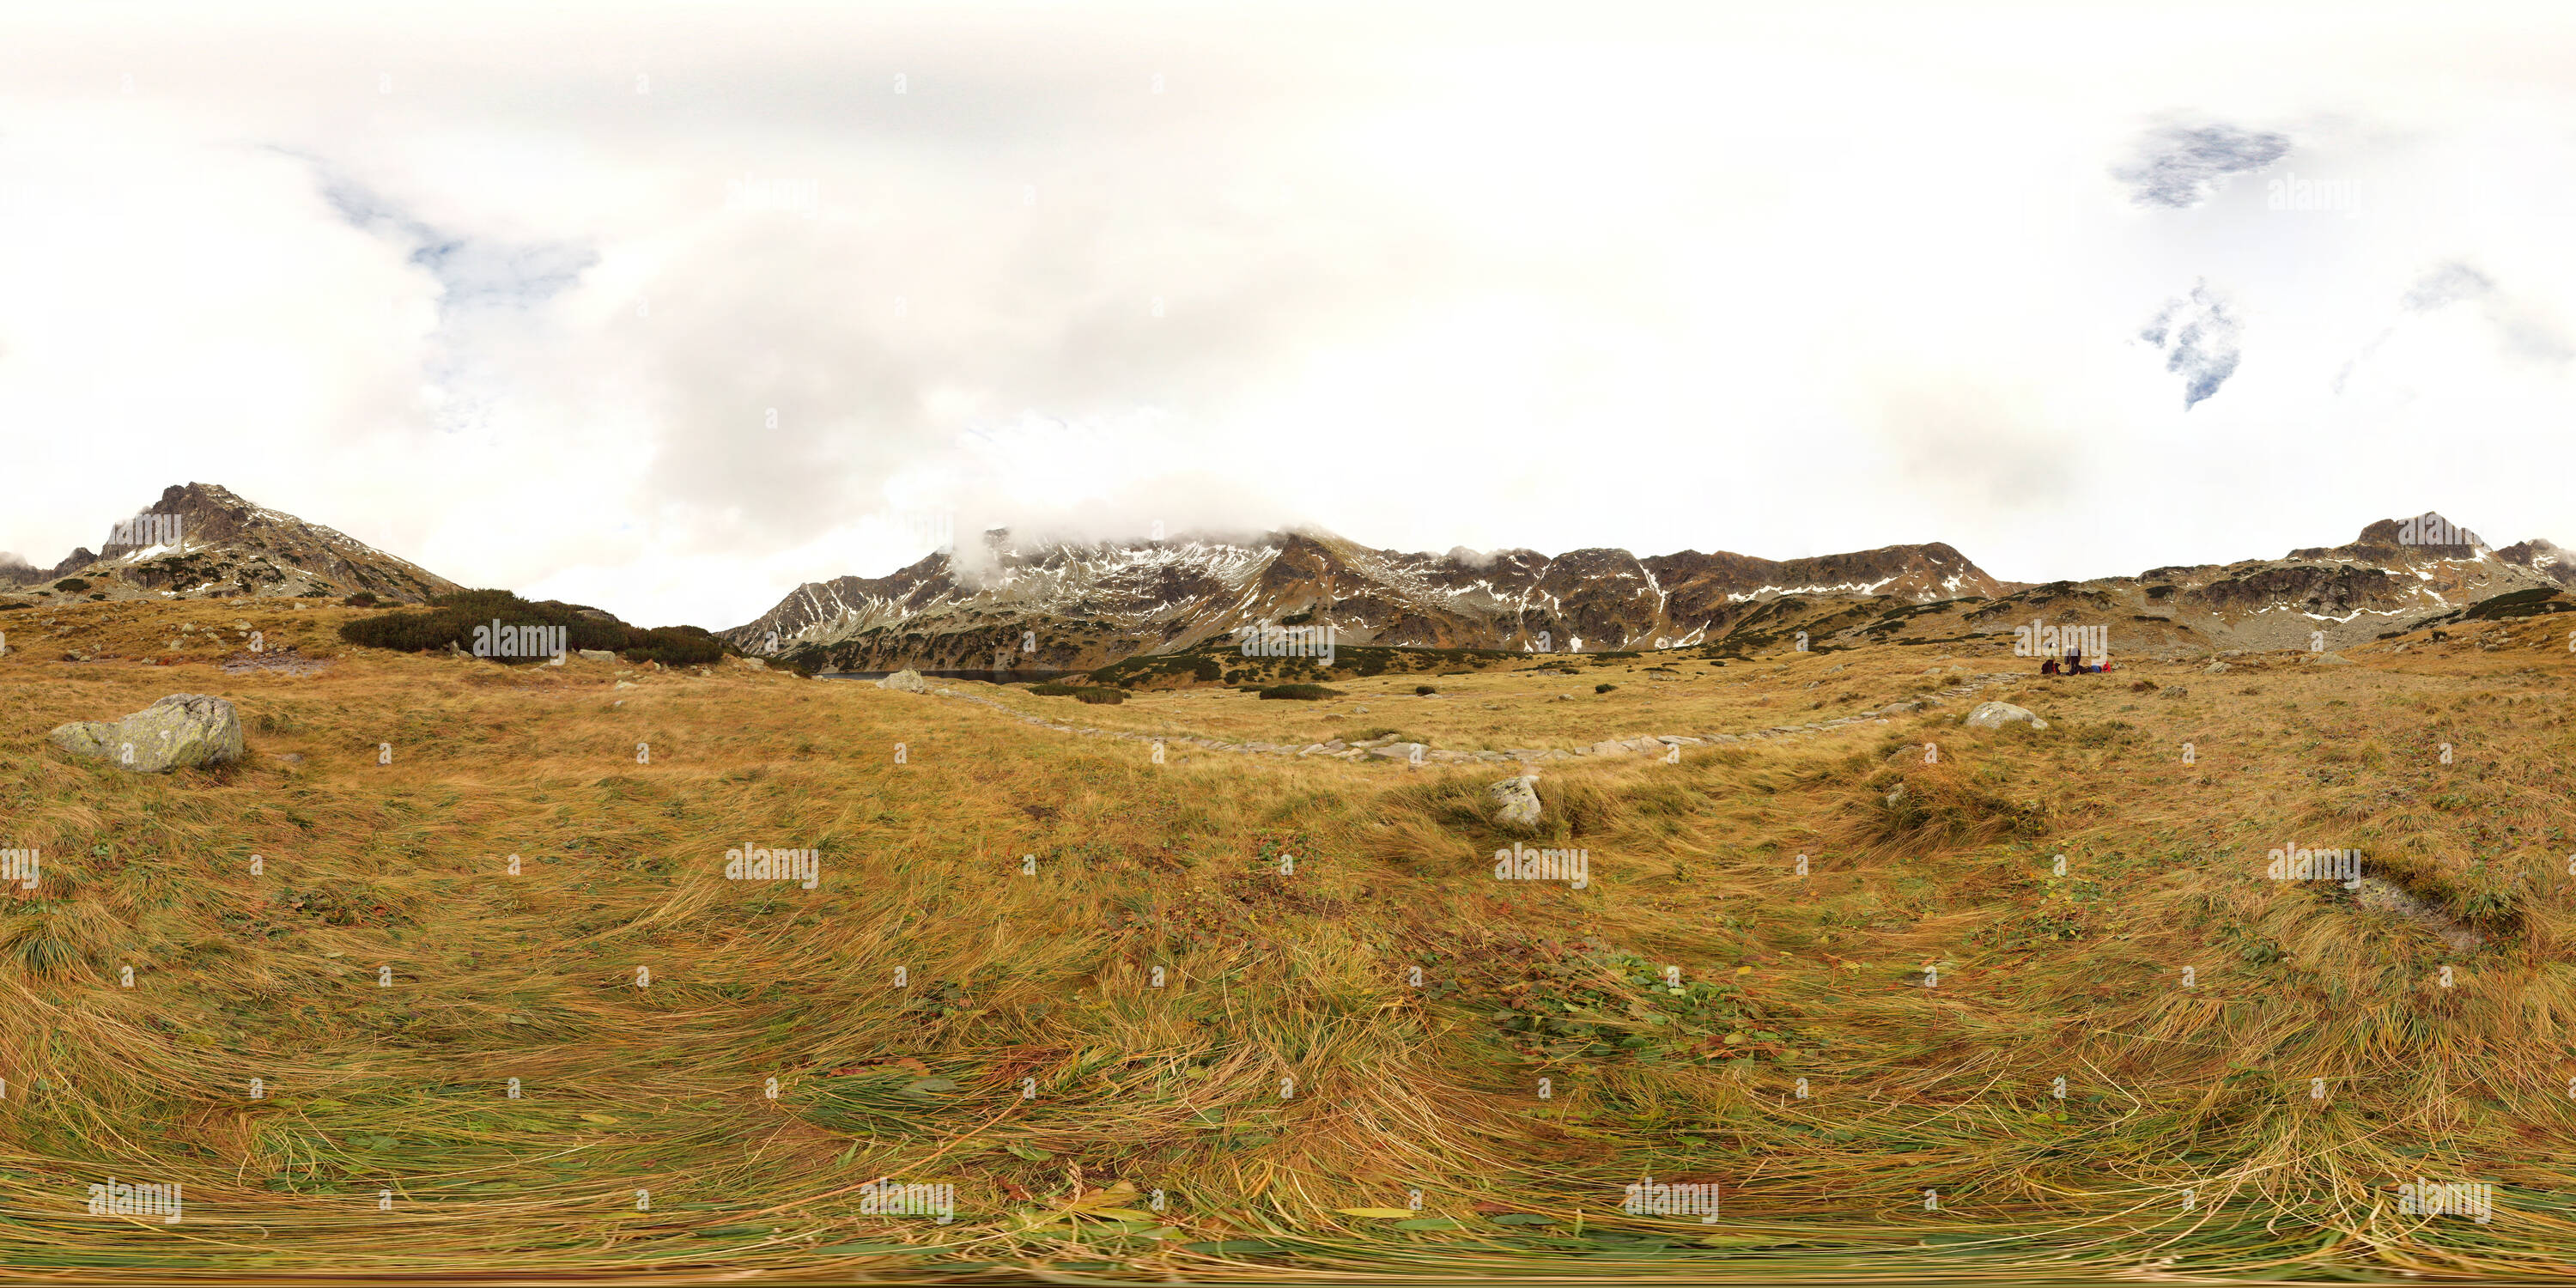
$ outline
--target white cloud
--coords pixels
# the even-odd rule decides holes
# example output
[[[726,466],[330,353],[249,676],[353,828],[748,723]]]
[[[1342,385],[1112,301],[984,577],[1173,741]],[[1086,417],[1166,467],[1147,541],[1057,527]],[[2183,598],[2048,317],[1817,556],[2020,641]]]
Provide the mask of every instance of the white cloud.
[[[1728,549],[1774,557],[1944,539],[2007,578],[2080,576],[2339,542],[2372,518],[2438,508],[2499,538],[2572,534],[2564,300],[2576,289],[2570,87],[2531,51],[2565,45],[2569,18],[2469,11],[2328,30],[2290,9],[1796,9],[1757,18],[1642,6],[1370,9],[599,7],[536,14],[482,5],[390,18],[308,9],[24,14],[0,111],[0,433],[17,476],[0,544],[45,565],[172,481],[216,481],[468,581],[601,604],[635,620],[735,625],[805,579],[890,571],[928,548],[901,516],[937,511],[1030,534],[1314,523],[1381,547]],[[2138,325],[2199,280],[2224,291],[2242,357],[2190,414]],[[2272,209],[2267,177],[2349,183],[2346,209]],[[2401,303],[2452,263],[2492,285],[2441,310]],[[2225,137],[2141,153],[2179,123]]]

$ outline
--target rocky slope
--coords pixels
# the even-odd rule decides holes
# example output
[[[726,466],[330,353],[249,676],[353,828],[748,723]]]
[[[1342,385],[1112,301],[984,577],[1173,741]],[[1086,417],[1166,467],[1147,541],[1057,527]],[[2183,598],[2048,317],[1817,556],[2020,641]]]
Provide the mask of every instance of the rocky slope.
[[[829,645],[833,664],[853,669],[984,668],[1001,649],[1014,652],[1021,666],[1092,668],[1138,653],[1180,650],[1253,623],[1330,624],[1344,644],[1595,652],[1711,641],[1795,598],[1880,599],[1909,604],[2011,591],[1953,549],[1938,543],[1785,561],[1695,551],[1641,558],[1621,549],[1586,549],[1550,556],[1527,550],[1437,555],[1370,549],[1326,533],[1282,532],[1241,540],[1190,538],[1141,544],[1019,545],[999,531],[987,535],[990,570],[972,574],[941,553],[889,576],[808,583],[760,618],[720,634],[751,652]]]
[[[2136,576],[2030,585],[1998,581],[1943,543],[1785,561],[1693,552],[1640,558],[1622,550],[1431,555],[1369,549],[1324,533],[1272,533],[1250,540],[1187,539],[1145,544],[1018,546],[1003,532],[987,534],[991,572],[976,576],[939,554],[884,578],[844,578],[803,586],[758,620],[719,634],[750,652],[819,652],[830,669],[983,669],[1004,653],[1016,668],[1081,669],[1228,640],[1238,625],[1333,625],[1339,645],[1595,652],[1712,645],[1733,652],[1788,647],[1804,631],[1815,648],[1885,639],[1957,641],[2010,654],[2015,626],[2100,626],[2113,655],[2174,656],[2236,649],[2335,648],[2376,638],[2512,593],[2576,608],[2576,561],[2545,540],[2491,549],[2464,532],[2456,545],[2413,543],[2416,531],[2452,532],[2436,515],[2412,523],[2383,519],[2346,544],[2225,565],[2155,568]]]
[[[2016,626],[2100,626],[2106,631],[2111,656],[2171,656],[2236,649],[2340,649],[2460,615],[2482,603],[2516,595],[2514,613],[2576,611],[2576,578],[2561,550],[2537,539],[2497,550],[2471,539],[2451,546],[2409,543],[2404,522],[2381,519],[2342,546],[2295,549],[2279,559],[2149,569],[2139,575],[2037,585],[1982,601],[1944,604],[1894,620],[1835,624],[1819,636],[1836,642],[1895,638],[1982,643],[1998,651],[2010,648]],[[2448,528],[2435,514],[2416,521],[2419,529]]]
[[[215,484],[173,485],[96,554],[83,547],[52,569],[0,566],[0,585],[20,588],[10,593],[22,601],[65,602],[143,598],[202,598],[322,596],[342,597],[366,591],[387,602],[418,602],[462,587],[330,528],[258,506]]]

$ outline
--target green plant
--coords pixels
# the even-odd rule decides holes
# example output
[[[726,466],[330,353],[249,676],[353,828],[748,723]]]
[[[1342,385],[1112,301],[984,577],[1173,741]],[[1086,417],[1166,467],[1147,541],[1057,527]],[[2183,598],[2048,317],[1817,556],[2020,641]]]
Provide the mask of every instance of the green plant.
[[[1342,696],[1342,692],[1322,685],[1310,684],[1284,684],[1261,689],[1257,692],[1260,699],[1323,700]]]

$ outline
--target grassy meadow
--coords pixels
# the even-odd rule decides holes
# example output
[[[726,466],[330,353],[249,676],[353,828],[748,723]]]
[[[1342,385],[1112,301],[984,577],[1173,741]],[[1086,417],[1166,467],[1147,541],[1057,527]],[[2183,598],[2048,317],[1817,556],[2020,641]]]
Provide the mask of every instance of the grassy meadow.
[[[0,1265],[24,1280],[438,1276],[898,1279],[1029,1271],[1076,1282],[1323,1278],[1698,1280],[2576,1274],[2576,876],[2576,652],[2533,622],[2318,665],[2286,653],[2016,682],[1917,712],[1776,740],[1540,765],[1538,825],[1498,825],[1485,788],[1506,770],[1220,753],[1040,729],[966,701],[743,667],[521,666],[352,648],[335,631],[357,609],[200,601],[0,612],[0,848],[39,850],[41,879],[0,904]],[[1085,728],[1301,744],[1391,732],[1470,752],[1808,724],[2034,663],[1951,643],[1718,661],[1697,651],[1338,680],[1330,701],[1265,701],[1227,686],[1145,690],[1112,707],[969,681],[944,686]],[[66,758],[44,734],[188,691],[231,700],[250,746],[238,765],[149,777]],[[2400,903],[2264,876],[2269,850],[2352,847]],[[185,1220],[87,1214],[88,1186],[110,1179],[184,1186]],[[2422,1179],[2492,1184],[2493,1220],[2403,1212],[2398,1186]],[[1648,1179],[1720,1189],[1717,1219],[1623,1213],[1624,1188]],[[1588,882],[1495,879],[1494,851],[1519,844],[1587,853]],[[728,849],[815,851],[817,885],[726,878]],[[953,1220],[867,1211],[878,1179],[953,1187]],[[2025,704],[2051,727],[1969,731],[1958,719],[1984,697]]]

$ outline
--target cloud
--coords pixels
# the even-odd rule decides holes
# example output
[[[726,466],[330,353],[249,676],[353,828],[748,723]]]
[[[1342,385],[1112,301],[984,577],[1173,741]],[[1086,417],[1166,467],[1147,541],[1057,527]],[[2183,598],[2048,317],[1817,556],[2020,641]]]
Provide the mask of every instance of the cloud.
[[[2476,302],[2501,351],[2515,358],[2542,366],[2558,366],[2576,358],[2576,348],[2543,313],[2500,288],[2493,278],[2461,260],[2446,260],[2419,275],[2398,300],[2401,313],[2419,318],[2441,312],[2457,304]],[[2403,317],[2380,331],[2340,368],[2331,388],[2338,396],[2345,393],[2353,375],[2371,362],[2386,343],[2399,334],[2400,326],[2420,326],[2413,318]]]
[[[2196,283],[2189,296],[2172,299],[2140,333],[2140,337],[2167,354],[2166,370],[2185,377],[2185,411],[2214,395],[2239,366],[2241,326],[2223,300],[2210,291],[2205,281]]]
[[[2137,157],[2112,169],[2113,176],[2131,187],[2133,204],[2188,210],[2208,199],[2232,175],[2260,170],[2285,156],[2292,146],[2288,136],[2273,132],[2247,130],[2220,124],[2198,127],[2166,127],[2149,133],[2139,142]]]
[[[2464,300],[2487,296],[2494,292],[2495,284],[2490,278],[2463,263],[2451,261],[2430,270],[2411,286],[2400,301],[2401,307],[2410,312],[2427,312]]]

